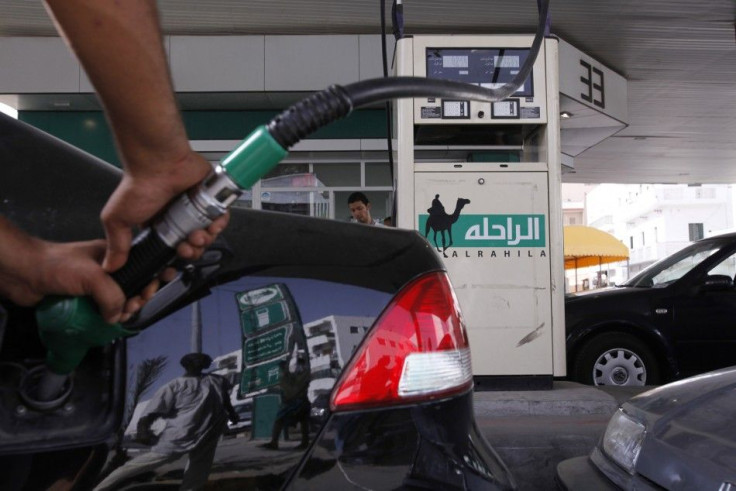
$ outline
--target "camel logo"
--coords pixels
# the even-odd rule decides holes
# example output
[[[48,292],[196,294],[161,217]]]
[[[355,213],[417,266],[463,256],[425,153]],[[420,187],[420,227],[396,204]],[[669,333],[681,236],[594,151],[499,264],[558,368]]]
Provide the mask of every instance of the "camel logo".
[[[424,229],[424,235],[428,240],[430,228],[434,232],[433,237],[433,241],[438,252],[442,252],[443,256],[447,258],[446,250],[453,245],[452,227],[454,223],[458,221],[461,211],[465,205],[470,203],[470,199],[458,198],[456,204],[455,209],[451,215],[446,214],[444,207],[439,199],[438,193],[432,201],[431,206],[427,211],[428,215],[420,215],[420,230],[421,228],[421,222],[425,220]],[[442,244],[441,250],[437,237],[439,231]]]
[[[448,216],[439,200],[438,194],[432,202],[432,207],[428,209],[428,215],[421,214],[418,218],[419,230],[424,230],[425,237],[429,240],[429,233],[430,229],[434,231],[432,241],[439,252],[443,253],[444,257],[448,257],[445,251],[452,246],[457,247],[480,248],[546,248],[546,231],[545,214],[477,214],[460,216],[460,212],[464,206],[470,203],[469,199],[459,198],[454,212]],[[440,236],[438,241],[438,231]],[[455,234],[453,239],[453,230]]]

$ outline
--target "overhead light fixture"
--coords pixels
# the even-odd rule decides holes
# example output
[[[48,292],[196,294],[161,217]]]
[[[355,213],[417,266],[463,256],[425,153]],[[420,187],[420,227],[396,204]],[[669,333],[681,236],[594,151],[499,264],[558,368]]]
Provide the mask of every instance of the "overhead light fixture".
[[[574,114],[568,111],[562,111],[560,114],[560,118],[563,119],[569,119],[573,117],[574,115]]]

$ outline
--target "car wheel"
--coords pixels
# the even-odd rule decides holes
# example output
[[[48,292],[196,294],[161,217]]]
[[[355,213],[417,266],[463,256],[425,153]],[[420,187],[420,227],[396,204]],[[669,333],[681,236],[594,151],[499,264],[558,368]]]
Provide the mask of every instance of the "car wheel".
[[[606,333],[597,336],[585,343],[579,351],[574,363],[573,374],[575,380],[582,383],[592,385],[608,385],[631,386],[655,385],[660,383],[660,375],[656,360],[650,349],[639,339],[631,335],[623,333]]]

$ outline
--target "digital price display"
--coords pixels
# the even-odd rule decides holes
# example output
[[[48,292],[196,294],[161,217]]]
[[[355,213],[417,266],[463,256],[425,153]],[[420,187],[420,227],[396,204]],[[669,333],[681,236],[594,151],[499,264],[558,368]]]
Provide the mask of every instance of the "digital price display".
[[[445,119],[470,119],[470,112],[469,101],[447,100],[442,100],[442,117]]]
[[[512,81],[517,74],[529,55],[529,48],[426,48],[426,78],[450,80],[472,84],[487,88],[497,89]],[[520,97],[534,97],[532,72],[522,85],[513,95]]]

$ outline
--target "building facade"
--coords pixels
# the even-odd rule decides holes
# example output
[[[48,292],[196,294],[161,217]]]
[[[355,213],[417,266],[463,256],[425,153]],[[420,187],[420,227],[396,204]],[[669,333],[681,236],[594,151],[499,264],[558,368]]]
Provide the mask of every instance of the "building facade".
[[[681,249],[694,241],[734,227],[734,190],[732,185],[714,185],[654,184],[628,185],[602,184],[588,191],[585,197],[585,212],[587,225],[607,232],[617,238],[629,248],[630,254],[628,264],[619,263],[603,266],[610,283],[621,283],[655,262]]]

